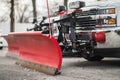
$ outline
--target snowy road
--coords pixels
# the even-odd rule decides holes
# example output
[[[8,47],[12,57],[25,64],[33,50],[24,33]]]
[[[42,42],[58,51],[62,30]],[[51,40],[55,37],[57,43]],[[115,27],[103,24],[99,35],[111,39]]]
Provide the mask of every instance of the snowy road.
[[[64,58],[63,61],[63,66],[61,72],[63,72],[59,75],[55,76],[50,76],[42,73],[27,69],[17,65],[15,65],[16,59],[7,57],[5,57],[6,52],[7,54],[7,49],[5,48],[4,50],[0,50],[0,80],[120,80],[120,61],[119,57],[118,59],[111,58],[109,59],[107,58],[100,62],[89,62],[85,60],[82,58]]]

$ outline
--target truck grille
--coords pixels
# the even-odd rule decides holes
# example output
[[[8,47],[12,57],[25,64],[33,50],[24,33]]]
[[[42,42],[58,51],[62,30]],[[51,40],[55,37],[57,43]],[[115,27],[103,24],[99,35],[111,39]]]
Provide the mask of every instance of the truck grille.
[[[96,25],[96,20],[91,19],[91,17],[85,17],[81,18],[77,18],[76,21],[76,26],[79,27],[91,27]]]
[[[97,23],[96,19],[94,19],[90,16],[98,14],[97,13],[97,11],[95,10],[91,10],[89,11],[77,12],[75,16],[76,18],[76,27],[86,27],[90,28],[91,27],[95,27],[96,23]]]

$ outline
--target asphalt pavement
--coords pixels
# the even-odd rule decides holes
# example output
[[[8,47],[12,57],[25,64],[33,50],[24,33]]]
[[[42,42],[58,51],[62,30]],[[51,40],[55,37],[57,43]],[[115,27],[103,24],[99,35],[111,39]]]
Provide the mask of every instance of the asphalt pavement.
[[[7,48],[2,49],[4,50],[0,50],[0,80],[120,80],[120,59],[118,58],[106,58],[103,60],[99,62],[91,62],[84,60],[86,59],[80,58],[63,58],[63,65],[61,70],[61,74],[56,76],[54,76],[46,75],[46,74],[35,71],[25,68],[24,68],[20,66],[15,64],[15,63],[17,59],[15,58],[10,57],[6,57],[7,49]]]

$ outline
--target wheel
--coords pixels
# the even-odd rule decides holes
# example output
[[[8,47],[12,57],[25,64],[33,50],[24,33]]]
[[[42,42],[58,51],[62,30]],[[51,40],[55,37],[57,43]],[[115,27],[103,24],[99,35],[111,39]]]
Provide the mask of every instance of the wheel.
[[[3,49],[3,47],[0,47],[0,49]]]
[[[93,50],[94,47],[88,45],[84,50],[82,54],[83,58],[84,58],[89,61],[101,61],[104,57],[101,56],[94,53],[94,48]]]
[[[84,58],[89,61],[101,61],[104,57],[97,55],[92,56],[92,57],[88,54],[84,54],[83,57]]]

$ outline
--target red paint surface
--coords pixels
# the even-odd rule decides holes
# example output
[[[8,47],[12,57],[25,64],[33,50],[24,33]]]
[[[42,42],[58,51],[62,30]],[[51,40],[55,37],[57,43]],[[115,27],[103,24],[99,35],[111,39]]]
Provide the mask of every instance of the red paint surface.
[[[62,53],[60,48],[57,42],[53,37],[51,39],[49,35],[44,35],[40,33],[42,32],[27,32],[23,33],[13,33],[8,36],[9,38],[11,35],[14,36],[15,39],[12,43],[9,42],[13,40],[12,39],[11,37],[8,41],[7,39],[9,46],[10,44],[9,48],[11,48],[11,45],[15,44],[13,43],[15,40],[17,43],[17,45],[15,45],[19,47],[19,54],[20,54],[19,58],[23,60],[26,60],[31,62],[40,64],[52,67],[59,69],[61,68],[62,60]]]
[[[16,55],[19,51],[19,47],[14,37],[15,36],[10,35],[9,36],[5,36],[3,37],[7,40],[8,46],[8,51],[12,53],[16,53]]]
[[[72,12],[82,12],[82,9],[76,9]]]
[[[100,43],[105,43],[106,39],[106,37],[105,32],[97,32],[99,33],[95,33],[95,37],[97,42]]]
[[[57,15],[61,15],[59,16],[66,14],[67,14],[69,13],[65,11],[61,11],[60,13],[59,11]]]

